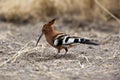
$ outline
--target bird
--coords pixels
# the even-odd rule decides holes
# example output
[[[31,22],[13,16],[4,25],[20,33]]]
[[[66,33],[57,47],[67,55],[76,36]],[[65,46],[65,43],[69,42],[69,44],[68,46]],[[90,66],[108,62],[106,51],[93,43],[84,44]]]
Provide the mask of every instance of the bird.
[[[56,19],[52,19],[52,20],[48,22],[48,23],[43,25],[42,30],[42,32],[39,37],[37,41],[36,46],[37,46],[42,36],[45,35],[46,40],[52,47],[56,48],[58,52],[56,53],[60,53],[60,52],[63,48],[65,50],[65,54],[69,51],[67,50],[77,44],[81,44],[96,45],[100,45],[97,43],[92,41],[92,40],[84,38],[73,36],[67,34],[60,31],[55,30],[54,25]]]

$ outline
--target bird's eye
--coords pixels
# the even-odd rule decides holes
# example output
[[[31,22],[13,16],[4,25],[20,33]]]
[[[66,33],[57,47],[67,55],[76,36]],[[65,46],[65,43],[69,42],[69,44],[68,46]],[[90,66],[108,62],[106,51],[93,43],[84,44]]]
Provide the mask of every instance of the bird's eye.
[[[41,30],[44,31],[45,31],[45,29]]]

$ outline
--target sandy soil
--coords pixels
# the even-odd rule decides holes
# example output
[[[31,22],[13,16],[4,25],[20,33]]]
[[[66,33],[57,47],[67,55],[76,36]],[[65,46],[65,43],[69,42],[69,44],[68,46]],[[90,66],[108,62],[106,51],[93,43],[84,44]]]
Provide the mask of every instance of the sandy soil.
[[[66,56],[62,56],[64,55],[64,49],[59,55],[58,53],[59,58],[55,58],[54,56],[57,51],[53,48],[46,42],[44,37],[40,40],[39,46],[35,47],[35,44],[41,31],[40,32],[41,26],[46,22],[35,23],[37,24],[32,24],[18,25],[10,23],[0,22],[0,80],[120,80],[120,36],[119,32],[120,30],[119,26],[116,25],[114,26],[106,23],[106,24],[99,22],[100,23],[95,22],[93,23],[85,22],[81,22],[73,20],[60,20],[56,22],[56,29],[65,32],[69,34],[83,37],[87,37],[91,38],[100,43],[102,44],[98,46],[85,45],[81,44],[69,49],[69,51]]]

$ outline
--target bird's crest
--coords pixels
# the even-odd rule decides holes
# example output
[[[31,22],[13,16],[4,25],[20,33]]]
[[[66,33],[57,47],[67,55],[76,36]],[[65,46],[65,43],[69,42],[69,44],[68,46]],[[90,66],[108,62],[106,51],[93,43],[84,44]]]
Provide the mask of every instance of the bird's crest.
[[[49,24],[52,24],[50,25],[54,24],[55,20],[54,18],[53,20],[49,21],[48,25]]]

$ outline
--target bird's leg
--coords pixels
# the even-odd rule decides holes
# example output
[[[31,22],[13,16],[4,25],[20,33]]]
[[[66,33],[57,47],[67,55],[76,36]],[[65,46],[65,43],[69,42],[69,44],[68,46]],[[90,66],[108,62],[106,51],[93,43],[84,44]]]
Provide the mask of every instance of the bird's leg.
[[[65,51],[65,55],[64,53],[65,56],[68,51],[68,48],[64,47],[66,48],[64,48],[66,52]]]
[[[57,54],[60,53],[60,49],[59,48]]]

